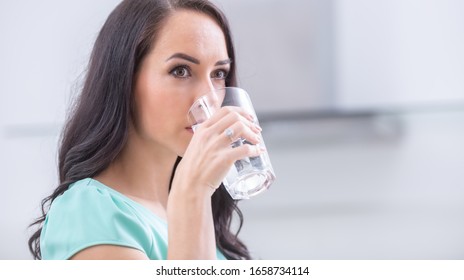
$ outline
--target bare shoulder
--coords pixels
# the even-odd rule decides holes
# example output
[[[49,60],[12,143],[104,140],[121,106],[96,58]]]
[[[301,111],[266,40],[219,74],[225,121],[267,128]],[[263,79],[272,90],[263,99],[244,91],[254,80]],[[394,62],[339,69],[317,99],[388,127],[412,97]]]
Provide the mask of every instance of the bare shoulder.
[[[148,260],[148,257],[141,251],[133,248],[121,246],[111,245],[97,245],[85,249],[77,253],[71,257],[71,260]]]

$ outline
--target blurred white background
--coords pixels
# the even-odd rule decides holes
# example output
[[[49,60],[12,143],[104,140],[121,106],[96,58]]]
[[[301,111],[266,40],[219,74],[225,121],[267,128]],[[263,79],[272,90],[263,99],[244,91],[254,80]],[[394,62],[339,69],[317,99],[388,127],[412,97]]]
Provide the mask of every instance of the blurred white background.
[[[464,251],[464,112],[464,2],[459,0],[288,0],[217,1],[230,19],[237,49],[240,84],[250,92],[264,130],[264,137],[278,178],[269,191],[248,201],[240,202],[246,219],[241,235],[257,259],[464,259]],[[25,0],[27,1],[0,1],[0,165],[3,199],[0,205],[0,259],[30,259],[26,243],[30,233],[26,226],[39,214],[40,200],[51,193],[57,182],[56,154],[59,136],[70,100],[77,94],[93,42],[107,15],[120,1],[91,1]]]

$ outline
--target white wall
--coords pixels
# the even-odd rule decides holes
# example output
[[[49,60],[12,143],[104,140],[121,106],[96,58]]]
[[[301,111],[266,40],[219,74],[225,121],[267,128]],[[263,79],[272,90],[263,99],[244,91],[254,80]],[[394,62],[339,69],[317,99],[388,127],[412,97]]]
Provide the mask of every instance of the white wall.
[[[335,0],[335,45],[337,92],[336,107],[353,109],[358,108],[412,107],[420,105],[432,106],[459,102],[464,105],[464,29],[464,1],[457,0]]]

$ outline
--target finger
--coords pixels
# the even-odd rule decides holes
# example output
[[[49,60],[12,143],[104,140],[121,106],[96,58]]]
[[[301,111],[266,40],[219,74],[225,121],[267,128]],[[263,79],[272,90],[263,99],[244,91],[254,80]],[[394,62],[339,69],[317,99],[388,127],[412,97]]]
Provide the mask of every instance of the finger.
[[[238,140],[238,139],[242,139],[247,141],[253,144],[257,144],[261,142],[260,131],[254,130],[250,127],[248,120],[246,123],[240,120],[231,125],[231,126],[225,129],[223,133],[219,137],[221,138],[221,142],[228,144],[232,143]]]
[[[218,134],[222,134],[225,130],[233,127],[234,133],[235,131],[235,136],[239,136],[243,132],[245,131],[245,127],[252,131],[256,134],[259,134],[262,130],[258,125],[246,118],[242,114],[232,111],[227,114],[221,119],[209,127],[213,130]]]
[[[247,157],[255,157],[259,156],[265,152],[266,150],[263,145],[258,144],[256,145],[244,144],[235,148],[231,148],[226,151],[225,150],[224,156],[232,165],[235,161],[243,159]]]
[[[227,121],[233,121],[235,116],[236,119],[240,116],[244,119],[248,120],[250,122],[254,120],[254,117],[242,108],[234,106],[227,106],[221,108],[212,115],[211,118],[204,122],[204,127],[209,127],[214,125],[219,122],[224,120]],[[231,123],[229,123],[226,127],[231,125]],[[225,127],[221,129],[224,131]]]

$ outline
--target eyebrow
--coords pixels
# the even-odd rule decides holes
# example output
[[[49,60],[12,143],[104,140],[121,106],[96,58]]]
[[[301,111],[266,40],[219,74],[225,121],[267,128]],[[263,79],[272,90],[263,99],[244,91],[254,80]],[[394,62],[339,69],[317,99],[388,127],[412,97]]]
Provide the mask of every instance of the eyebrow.
[[[216,62],[215,66],[218,66],[230,64],[232,63],[232,59],[229,58],[227,59]]]
[[[167,61],[168,61],[175,58],[179,58],[185,60],[186,60],[195,64],[200,64],[200,61],[197,59],[193,57],[183,53],[175,53],[166,60]],[[232,63],[232,61],[229,57],[228,59],[222,60],[219,61],[215,63],[215,66],[218,66],[230,64]]]

